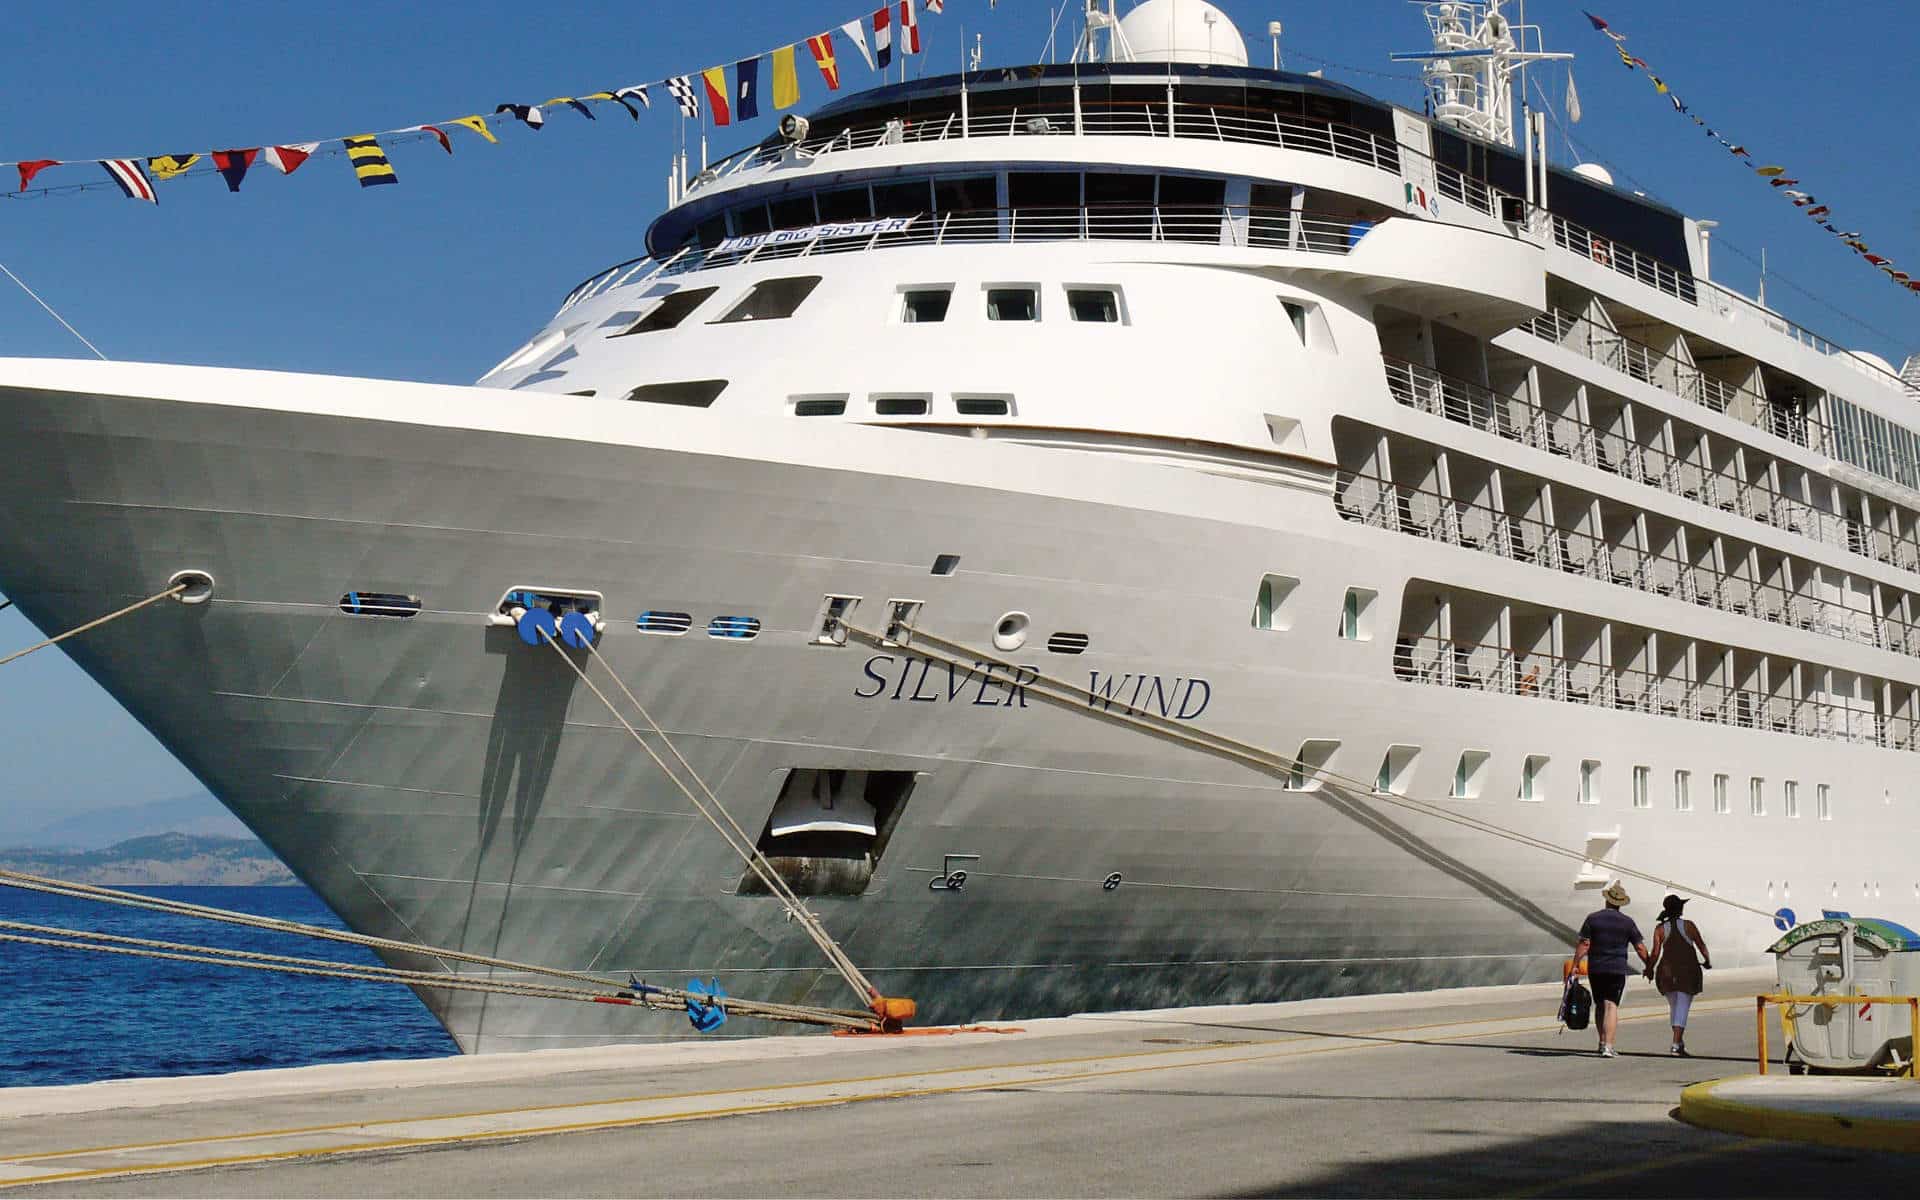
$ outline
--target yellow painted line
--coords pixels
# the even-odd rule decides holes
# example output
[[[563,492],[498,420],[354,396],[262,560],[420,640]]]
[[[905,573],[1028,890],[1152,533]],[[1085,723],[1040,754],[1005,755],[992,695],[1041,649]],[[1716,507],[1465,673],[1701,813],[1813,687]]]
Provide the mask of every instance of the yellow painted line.
[[[85,1178],[156,1173],[434,1145],[449,1145],[597,1129],[610,1129],[740,1115],[798,1110],[866,1101],[959,1093],[1006,1087],[1041,1087],[1092,1079],[1393,1047],[1406,1044],[1396,1036],[1452,1027],[1462,1032],[1427,1039],[1430,1044],[1553,1030],[1560,1025],[1523,1017],[1471,1022],[1444,1022],[1358,1031],[1311,1034],[1243,1043],[1265,1049],[1258,1053],[1222,1054],[1219,1047],[1194,1046],[1005,1063],[969,1065],[774,1085],[586,1101],[575,1104],[533,1106],[341,1123],[0,1157],[0,1167],[93,1156],[269,1139],[359,1129],[379,1140],[162,1162],[125,1164],[0,1179],[0,1188]],[[568,1112],[619,1105],[665,1103],[980,1073],[1000,1073],[984,1081],[731,1105],[627,1117],[613,1117],[494,1130],[405,1137],[382,1137],[373,1131],[385,1127],[447,1123],[491,1117]],[[1067,1073],[1047,1073],[1044,1068],[1186,1056],[1194,1061],[1154,1063]],[[1666,1015],[1663,1007],[1622,1014],[1622,1020],[1646,1020]],[[1338,1044],[1290,1050],[1284,1047],[1326,1041]],[[1730,1002],[1720,1008],[1745,1008],[1744,1003]],[[1022,1073],[1029,1077],[1007,1079],[1004,1073]],[[1714,1011],[1705,1004],[1695,1011]]]
[[[1806,1142],[1844,1148],[1913,1153],[1920,1153],[1920,1120],[1848,1116],[1841,1112],[1814,1112],[1777,1108],[1765,1104],[1734,1100],[1718,1094],[1720,1088],[1741,1078],[1704,1081],[1683,1089],[1679,1111],[1681,1119],[1699,1127],[1761,1139]]]

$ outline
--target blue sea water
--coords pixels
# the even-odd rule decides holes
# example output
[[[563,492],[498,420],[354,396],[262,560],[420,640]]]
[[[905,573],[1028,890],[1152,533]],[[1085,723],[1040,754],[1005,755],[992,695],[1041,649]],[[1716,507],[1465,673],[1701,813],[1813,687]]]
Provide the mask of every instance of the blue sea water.
[[[52,949],[0,942],[0,1087],[63,1084],[135,1076],[173,1076],[373,1059],[433,1057],[458,1053],[454,1043],[409,989],[393,984],[341,980]],[[375,957],[360,947],[0,887],[0,919],[253,951],[374,964]],[[129,889],[189,902],[341,929],[339,919],[306,887],[166,887]]]

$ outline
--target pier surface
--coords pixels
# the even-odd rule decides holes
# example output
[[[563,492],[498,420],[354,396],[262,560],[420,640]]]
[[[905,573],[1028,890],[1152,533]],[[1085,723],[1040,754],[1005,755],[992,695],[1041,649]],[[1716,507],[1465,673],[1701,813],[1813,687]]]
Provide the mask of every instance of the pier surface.
[[[1552,1019],[1558,988],[1515,987],[1018,1022],[1019,1031],[888,1038],[776,1038],[307,1068],[210,1077],[0,1090],[0,1187],[25,1194],[250,1196],[785,1195],[913,1196],[1310,1195],[1798,1196],[1888,1194],[1910,1185],[1918,1160],[1909,1155],[1738,1137],[1687,1126],[1673,1116],[1684,1086],[1754,1070],[1753,996],[1771,975],[1709,976],[1710,991],[1694,1008],[1690,1059],[1669,1058],[1665,1006],[1644,982],[1631,983],[1616,1060],[1596,1059],[1591,1032],[1561,1033]]]

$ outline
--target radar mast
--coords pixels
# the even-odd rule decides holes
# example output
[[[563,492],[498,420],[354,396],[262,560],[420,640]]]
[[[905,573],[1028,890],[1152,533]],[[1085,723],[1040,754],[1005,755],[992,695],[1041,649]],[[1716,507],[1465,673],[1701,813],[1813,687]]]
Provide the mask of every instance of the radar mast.
[[[1511,23],[1501,11],[1504,0],[1413,0],[1423,8],[1434,41],[1432,51],[1391,54],[1392,61],[1425,61],[1424,77],[1435,119],[1488,141],[1511,147],[1515,145],[1514,84],[1517,75],[1524,89],[1524,67],[1529,62],[1570,60],[1573,54],[1544,52],[1539,26]]]

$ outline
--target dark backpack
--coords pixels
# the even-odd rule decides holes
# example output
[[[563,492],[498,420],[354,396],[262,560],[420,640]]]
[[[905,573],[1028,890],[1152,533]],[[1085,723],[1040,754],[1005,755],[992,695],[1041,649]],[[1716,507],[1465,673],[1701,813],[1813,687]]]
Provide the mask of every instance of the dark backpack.
[[[1591,1018],[1593,1002],[1589,989],[1582,983],[1576,974],[1567,978],[1557,1018],[1569,1029],[1578,1031],[1587,1028]]]

